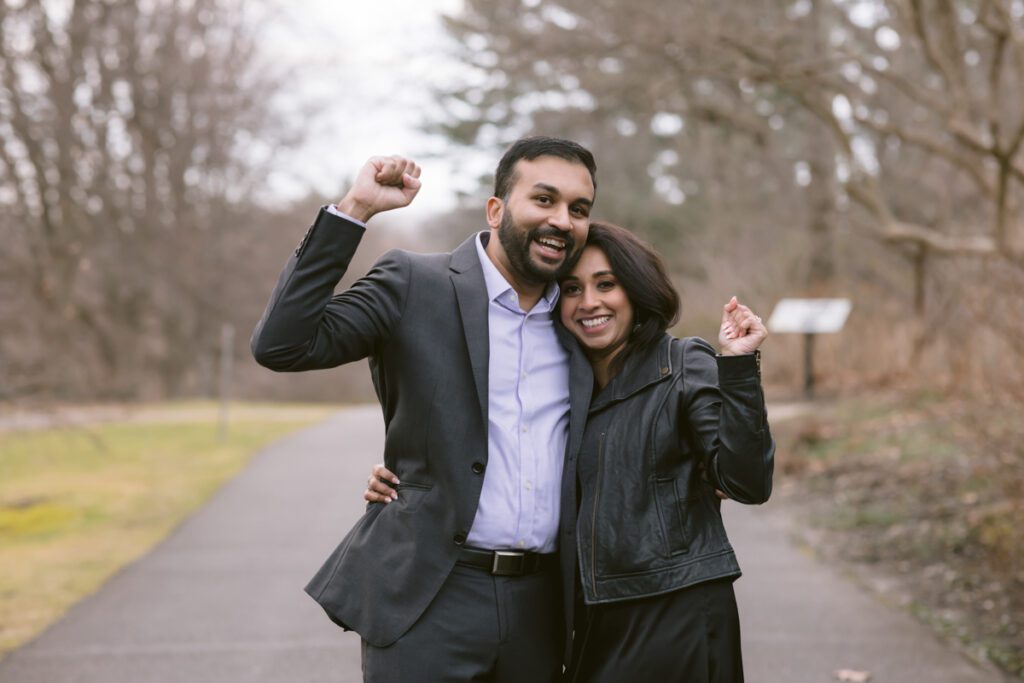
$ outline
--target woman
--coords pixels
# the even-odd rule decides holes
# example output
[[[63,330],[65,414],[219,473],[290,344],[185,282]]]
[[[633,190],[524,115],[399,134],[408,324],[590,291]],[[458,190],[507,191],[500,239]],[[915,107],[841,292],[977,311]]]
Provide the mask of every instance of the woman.
[[[725,306],[719,337],[721,356],[700,338],[676,339],[665,332],[677,319],[679,299],[658,256],[626,229],[594,221],[579,262],[561,283],[560,316],[562,324],[576,337],[592,366],[595,384],[578,465],[579,503],[577,525],[579,579],[573,666],[567,675],[573,681],[665,680],[734,682],[743,680],[738,619],[732,582],[741,573],[723,527],[717,491],[742,503],[764,503],[771,491],[774,446],[766,421],[757,350],[767,333],[760,319],[734,298]],[[383,500],[388,489],[377,483],[377,491],[367,490],[366,500]],[[393,479],[391,473],[378,466],[375,478]]]

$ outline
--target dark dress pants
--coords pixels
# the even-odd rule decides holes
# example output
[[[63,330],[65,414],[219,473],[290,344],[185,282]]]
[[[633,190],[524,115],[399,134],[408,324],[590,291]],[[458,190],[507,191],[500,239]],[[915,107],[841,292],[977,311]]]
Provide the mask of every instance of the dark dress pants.
[[[743,677],[739,621],[732,581],[728,579],[704,583],[657,596],[589,606],[584,609],[583,628],[576,631],[574,663],[567,678],[575,683],[619,683],[629,681],[650,681],[686,683],[742,683]]]
[[[561,674],[562,613],[557,568],[521,577],[494,576],[478,568],[456,565],[438,594],[418,621],[395,643],[382,649],[362,641],[363,680],[372,683],[401,683],[486,681],[496,683],[541,683],[557,680]]]

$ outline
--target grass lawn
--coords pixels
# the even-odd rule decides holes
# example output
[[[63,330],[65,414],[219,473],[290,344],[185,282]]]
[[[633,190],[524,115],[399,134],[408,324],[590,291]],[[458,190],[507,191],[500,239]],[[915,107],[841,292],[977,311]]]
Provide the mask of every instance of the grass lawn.
[[[250,456],[273,439],[327,417],[331,407],[260,404],[233,404],[231,424],[225,439],[218,438],[216,403],[191,403],[153,405],[117,420],[86,425],[0,434],[0,656],[35,636],[62,615],[71,605],[100,587],[115,571],[148,551],[244,466]]]

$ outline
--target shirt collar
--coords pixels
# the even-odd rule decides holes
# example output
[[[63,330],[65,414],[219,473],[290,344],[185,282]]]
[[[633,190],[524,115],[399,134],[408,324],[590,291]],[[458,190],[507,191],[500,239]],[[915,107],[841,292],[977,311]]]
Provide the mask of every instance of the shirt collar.
[[[514,290],[510,295],[506,293],[513,289],[491,260],[484,248],[490,236],[489,230],[479,233],[476,242],[477,252],[482,268],[489,301],[497,301],[506,297],[516,297]],[[553,282],[548,285],[542,298],[546,305],[546,310],[553,310],[557,302],[560,291],[557,282]]]

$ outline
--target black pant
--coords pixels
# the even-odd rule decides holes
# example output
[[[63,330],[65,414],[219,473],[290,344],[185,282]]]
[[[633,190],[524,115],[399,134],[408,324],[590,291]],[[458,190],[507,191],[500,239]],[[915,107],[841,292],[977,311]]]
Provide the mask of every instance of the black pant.
[[[535,574],[519,577],[493,576],[480,569],[456,565],[438,594],[412,628],[390,647],[378,648],[362,642],[363,680],[374,683],[399,683],[488,681],[494,683],[549,682],[561,676],[563,624],[557,568],[552,568]]]
[[[694,683],[742,683],[743,677],[739,621],[731,579],[704,583],[659,596],[588,606],[578,618],[583,628],[577,628],[573,667],[566,678],[576,683],[614,683],[626,681],[648,681]]]

